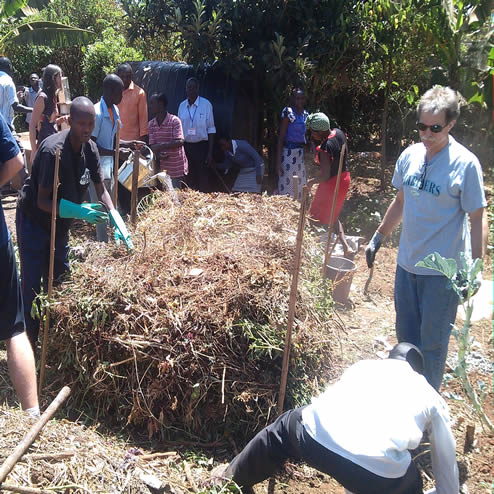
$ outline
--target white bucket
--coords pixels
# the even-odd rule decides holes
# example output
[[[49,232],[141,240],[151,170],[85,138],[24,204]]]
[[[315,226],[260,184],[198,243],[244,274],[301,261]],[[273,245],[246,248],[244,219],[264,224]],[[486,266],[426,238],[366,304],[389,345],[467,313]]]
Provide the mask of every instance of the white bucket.
[[[327,277],[333,281],[333,299],[337,302],[344,304],[347,302],[353,277],[354,274],[357,268],[356,264],[352,261],[343,257],[333,256],[335,257],[331,257],[326,268]]]

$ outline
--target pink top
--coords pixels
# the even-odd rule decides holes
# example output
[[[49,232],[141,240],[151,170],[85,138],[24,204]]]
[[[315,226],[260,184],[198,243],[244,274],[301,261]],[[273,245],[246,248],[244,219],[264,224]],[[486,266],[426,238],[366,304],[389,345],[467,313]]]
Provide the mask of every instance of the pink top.
[[[152,145],[171,141],[175,139],[184,139],[181,121],[177,116],[168,113],[160,127],[155,117],[149,123],[149,144]],[[161,170],[166,170],[170,177],[175,178],[182,177],[188,173],[188,163],[183,146],[172,148],[160,152],[160,166]]]

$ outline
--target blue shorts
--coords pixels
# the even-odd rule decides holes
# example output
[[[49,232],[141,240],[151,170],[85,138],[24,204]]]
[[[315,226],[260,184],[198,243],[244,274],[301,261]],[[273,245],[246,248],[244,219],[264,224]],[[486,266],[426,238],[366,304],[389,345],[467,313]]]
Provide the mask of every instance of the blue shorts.
[[[21,287],[19,280],[14,249],[10,238],[7,243],[0,247],[0,278],[2,281],[0,284],[0,340],[6,340],[24,332],[25,328],[24,314]]]

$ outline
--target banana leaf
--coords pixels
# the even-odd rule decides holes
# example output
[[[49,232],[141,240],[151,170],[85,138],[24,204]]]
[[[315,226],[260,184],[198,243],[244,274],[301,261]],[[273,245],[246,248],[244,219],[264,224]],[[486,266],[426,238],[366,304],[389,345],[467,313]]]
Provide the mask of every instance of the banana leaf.
[[[22,24],[13,29],[0,39],[0,45],[13,42],[25,44],[30,44],[45,45],[56,48],[65,47],[71,45],[86,44],[92,41],[94,37],[94,32],[77,28],[54,22],[42,21],[36,21]]]

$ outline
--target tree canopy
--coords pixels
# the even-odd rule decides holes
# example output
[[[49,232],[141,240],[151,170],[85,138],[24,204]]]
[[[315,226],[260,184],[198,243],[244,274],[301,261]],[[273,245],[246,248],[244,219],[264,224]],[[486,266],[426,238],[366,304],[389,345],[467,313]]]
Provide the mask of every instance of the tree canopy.
[[[378,142],[383,157],[382,180],[384,184],[387,157],[397,153],[410,137],[413,109],[420,94],[434,83],[447,84],[459,90],[467,102],[481,108],[492,104],[492,43],[491,0],[485,0],[227,0],[48,0],[6,0],[2,3],[0,22],[10,30],[2,29],[3,50],[13,55],[24,77],[33,58],[59,62],[69,75],[76,94],[89,90],[92,95],[98,92],[97,81],[111,65],[104,53],[108,48],[114,61],[133,56],[138,59],[184,61],[192,65],[219,64],[234,77],[254,76],[263,99],[267,143],[274,139],[280,110],[287,102],[290,88],[301,85],[307,91],[309,110],[323,110],[350,134],[359,146]],[[92,39],[79,39],[75,47],[68,47],[70,36],[87,36],[91,33]],[[26,51],[17,43],[9,43],[13,38],[30,43],[30,50]],[[49,47],[58,45],[64,47],[55,51]]]

